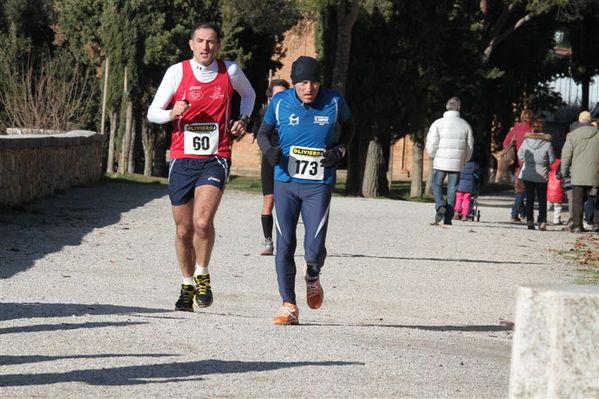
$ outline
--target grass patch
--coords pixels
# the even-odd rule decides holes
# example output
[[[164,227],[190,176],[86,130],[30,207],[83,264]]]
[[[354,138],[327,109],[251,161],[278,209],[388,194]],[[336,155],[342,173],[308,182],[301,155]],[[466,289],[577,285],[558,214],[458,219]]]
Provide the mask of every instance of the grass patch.
[[[480,195],[491,195],[508,191],[513,190],[513,185],[509,184],[489,183],[482,186],[480,191]]]
[[[583,274],[583,276],[575,281],[580,284],[599,285],[599,237],[595,234],[584,234],[576,240],[574,247],[568,253],[563,255],[572,259],[579,265],[579,269]]]
[[[381,198],[387,198],[389,199],[430,203],[434,201],[434,196],[426,194],[420,197],[414,198],[410,197],[411,182],[403,180],[393,182],[390,189],[389,195]],[[261,185],[259,177],[251,176],[231,176],[226,188],[237,190],[257,193],[261,193]],[[481,195],[490,195],[511,190],[513,188],[511,185],[497,184],[486,184],[481,190]],[[345,192],[345,180],[343,176],[338,178],[332,194],[338,196],[348,196]],[[444,190],[446,193],[446,186]]]
[[[261,182],[259,177],[251,176],[235,176],[231,175],[227,183],[226,188],[236,190],[255,193],[261,193]]]
[[[112,181],[117,181],[123,183],[132,183],[155,184],[168,184],[168,179],[163,177],[145,176],[141,174],[131,173],[122,174],[112,173],[106,173],[101,180],[101,182]]]
[[[101,182],[112,182],[117,181],[122,183],[139,184],[159,184],[168,185],[168,178],[162,177],[145,176],[141,174],[132,173],[122,174],[124,175],[113,173],[106,173],[100,181]],[[227,186],[228,189],[259,193],[261,192],[261,185],[259,177],[247,176],[230,176]]]
[[[392,182],[388,196],[380,197],[389,199],[430,203],[434,201],[434,196],[426,194],[415,198],[410,197],[411,182],[406,180]],[[243,176],[231,175],[227,184],[227,189],[236,190],[254,193],[261,193],[261,184],[260,177],[256,176]],[[117,181],[125,183],[160,184],[168,184],[168,178],[144,176],[140,174],[126,174],[122,175],[114,173],[106,173],[101,181]],[[507,191],[512,189],[512,185],[496,184],[486,184],[481,189],[481,195],[490,195]],[[341,174],[338,178],[332,194],[338,196],[348,196],[345,192],[345,176]],[[446,186],[444,189],[446,193]]]
[[[431,195],[425,194],[420,197],[410,197],[411,185],[411,181],[394,181],[391,185],[389,194],[388,198],[392,199],[408,201],[421,202],[434,202],[434,197]],[[425,182],[423,182],[423,189],[425,185]]]

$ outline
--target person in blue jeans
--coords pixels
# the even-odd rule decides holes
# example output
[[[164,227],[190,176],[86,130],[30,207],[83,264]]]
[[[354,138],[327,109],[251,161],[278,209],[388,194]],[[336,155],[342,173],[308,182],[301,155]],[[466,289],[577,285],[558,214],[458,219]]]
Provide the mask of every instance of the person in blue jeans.
[[[455,201],[459,180],[460,172],[439,170],[435,169],[433,173],[433,180],[432,189],[435,202],[435,219],[433,224],[438,224],[442,222],[447,225],[452,225],[451,220],[453,217],[453,210],[455,206]],[[446,199],[444,199],[443,192],[443,183],[446,177],[447,179],[447,184]]]
[[[447,102],[443,117],[434,121],[429,130],[426,140],[426,149],[429,155],[433,160],[433,174],[432,189],[435,200],[435,218],[433,224],[438,224],[442,221],[447,225],[451,224],[455,204],[456,192],[458,187],[459,175],[465,164],[472,156],[474,143],[472,128],[460,115],[461,101],[456,97],[452,97]],[[445,200],[443,197],[443,181],[447,176],[447,195]]]

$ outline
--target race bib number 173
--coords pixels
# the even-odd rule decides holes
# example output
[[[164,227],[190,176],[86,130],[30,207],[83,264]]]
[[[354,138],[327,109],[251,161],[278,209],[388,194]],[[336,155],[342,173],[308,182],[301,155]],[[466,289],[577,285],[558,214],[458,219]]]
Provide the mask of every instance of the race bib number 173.
[[[293,178],[297,178],[311,180],[323,180],[324,176],[324,168],[320,163],[323,158],[324,149],[305,147],[291,146],[289,154],[288,169],[289,175]]]

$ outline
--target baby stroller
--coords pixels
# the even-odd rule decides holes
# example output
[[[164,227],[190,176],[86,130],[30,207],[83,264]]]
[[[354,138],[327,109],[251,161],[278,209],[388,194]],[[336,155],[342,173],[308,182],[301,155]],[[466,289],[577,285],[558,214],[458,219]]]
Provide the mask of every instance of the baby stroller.
[[[473,175],[474,175],[473,189],[470,206],[470,210],[467,219],[471,221],[477,220],[475,221],[480,222],[480,210],[478,209],[479,199],[478,201],[481,180],[481,176],[476,170]]]

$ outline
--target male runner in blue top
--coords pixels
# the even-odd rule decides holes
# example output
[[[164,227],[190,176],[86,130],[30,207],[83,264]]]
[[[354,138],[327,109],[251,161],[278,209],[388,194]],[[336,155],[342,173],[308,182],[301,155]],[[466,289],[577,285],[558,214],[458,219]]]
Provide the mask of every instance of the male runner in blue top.
[[[320,86],[320,64],[312,57],[301,56],[292,64],[291,77],[293,87],[274,96],[267,109],[258,132],[258,143],[266,158],[275,167],[274,186],[275,221],[277,233],[275,261],[279,290],[283,303],[282,311],[273,319],[273,323],[278,325],[299,324],[295,292],[296,267],[294,257],[297,242],[296,231],[299,215],[301,214],[305,229],[304,246],[306,267],[307,304],[312,309],[320,308],[324,295],[319,279],[319,275],[327,254],[325,244],[331,195],[336,175],[336,166],[343,157],[353,133],[353,123],[349,109],[343,97],[335,91]],[[272,146],[269,136],[274,129],[279,131],[279,146]],[[340,126],[340,133],[337,137],[337,126]]]

